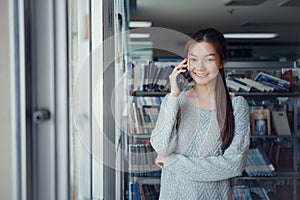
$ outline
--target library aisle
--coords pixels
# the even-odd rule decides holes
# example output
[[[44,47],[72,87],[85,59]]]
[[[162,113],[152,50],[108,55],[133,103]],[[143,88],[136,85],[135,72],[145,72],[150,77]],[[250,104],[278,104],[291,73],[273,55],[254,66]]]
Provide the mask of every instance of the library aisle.
[[[242,96],[248,101],[251,130],[251,144],[244,171],[239,176],[232,178],[233,199],[241,199],[300,200],[300,86],[299,21],[300,17],[299,3],[292,0],[248,1],[242,5],[236,5],[239,1],[197,1],[191,0],[176,2],[153,0],[13,0],[3,0],[0,4],[1,39],[0,43],[1,133],[1,175],[0,199],[25,200],[80,200],[84,199],[111,200],[141,200],[158,199],[160,194],[162,169],[156,165],[157,153],[151,145],[150,138],[157,121],[163,99],[170,91],[169,75],[177,64],[186,57],[185,44],[191,32],[198,28],[215,27],[226,33],[248,32],[273,33],[273,38],[263,39],[239,39],[226,36],[228,45],[228,61],[225,66],[227,88],[234,96]],[[187,74],[180,74],[178,78],[179,87],[183,92],[194,87],[193,83]]]

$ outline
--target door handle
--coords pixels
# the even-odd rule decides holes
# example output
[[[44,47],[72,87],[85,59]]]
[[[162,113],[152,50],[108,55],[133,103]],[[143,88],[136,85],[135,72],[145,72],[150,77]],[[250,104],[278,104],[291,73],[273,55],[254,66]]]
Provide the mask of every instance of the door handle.
[[[44,109],[39,109],[35,111],[34,110],[33,117],[33,121],[36,123],[41,123],[46,121],[50,119],[51,115],[50,111],[47,109],[46,109],[42,108]]]

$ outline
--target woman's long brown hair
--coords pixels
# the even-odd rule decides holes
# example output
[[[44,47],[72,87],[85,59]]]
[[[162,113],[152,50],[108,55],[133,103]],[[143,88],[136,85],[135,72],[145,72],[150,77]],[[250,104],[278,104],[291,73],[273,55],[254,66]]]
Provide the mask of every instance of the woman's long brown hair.
[[[204,41],[209,43],[213,45],[220,58],[220,62],[222,66],[219,70],[219,76],[222,78],[217,78],[215,90],[215,97],[217,117],[218,123],[221,130],[222,144],[221,148],[223,151],[227,149],[231,143],[233,138],[234,132],[234,120],[233,109],[230,95],[228,91],[225,77],[225,73],[224,66],[227,60],[227,44],[225,39],[222,33],[217,30],[212,28],[202,29],[192,34],[191,37],[186,46],[186,52],[188,52],[191,44],[198,42]],[[227,102],[223,102],[224,96],[226,101]],[[225,104],[227,106],[222,106]]]

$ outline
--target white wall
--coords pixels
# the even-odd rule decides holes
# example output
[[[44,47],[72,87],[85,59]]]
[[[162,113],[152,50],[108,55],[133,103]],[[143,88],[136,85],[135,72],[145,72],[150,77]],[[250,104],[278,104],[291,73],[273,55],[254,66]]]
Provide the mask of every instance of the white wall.
[[[13,34],[11,34],[12,27],[10,27],[9,16],[12,12],[11,0],[1,0],[0,3],[0,45],[0,100],[0,137],[1,135],[0,144],[0,158],[1,162],[0,167],[0,199],[4,199],[11,200],[15,199],[14,182],[14,173],[13,175],[14,167],[14,162],[13,145],[15,141],[13,141],[14,136],[13,135],[11,115],[12,112],[11,107],[12,103],[11,92],[11,69],[13,69],[13,61],[11,53],[12,39]]]

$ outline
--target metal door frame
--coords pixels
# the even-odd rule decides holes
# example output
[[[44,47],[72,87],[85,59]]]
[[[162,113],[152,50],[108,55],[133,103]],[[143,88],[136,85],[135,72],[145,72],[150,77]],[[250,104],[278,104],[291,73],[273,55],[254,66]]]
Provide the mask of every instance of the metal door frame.
[[[45,200],[49,199],[69,199],[69,165],[68,118],[68,86],[67,39],[67,12],[67,2],[63,0],[24,0],[25,32],[25,69],[24,73],[26,85],[26,143],[27,169],[27,199],[37,200],[41,199]],[[33,117],[34,113],[41,109],[49,110],[51,119],[34,122]]]

